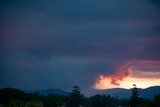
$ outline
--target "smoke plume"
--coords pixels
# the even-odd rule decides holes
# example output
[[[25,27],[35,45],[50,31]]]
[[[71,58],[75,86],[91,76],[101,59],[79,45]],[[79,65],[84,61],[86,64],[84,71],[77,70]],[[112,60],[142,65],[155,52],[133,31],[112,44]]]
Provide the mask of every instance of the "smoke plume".
[[[122,65],[118,68],[118,70],[113,74],[107,75],[103,75],[101,74],[97,80],[94,87],[96,89],[103,89],[115,87],[120,85],[121,81],[125,80],[123,79],[132,74],[132,65],[130,63],[126,63]]]

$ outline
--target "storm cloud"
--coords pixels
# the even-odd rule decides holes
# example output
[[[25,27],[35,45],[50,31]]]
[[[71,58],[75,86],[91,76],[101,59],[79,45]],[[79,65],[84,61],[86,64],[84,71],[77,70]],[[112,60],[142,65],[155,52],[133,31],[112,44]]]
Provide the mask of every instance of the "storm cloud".
[[[160,3],[156,0],[101,0],[77,0],[79,1],[71,0],[68,1],[64,0],[29,0],[25,1],[17,0],[0,0],[0,66],[1,67],[0,74],[0,87],[9,86],[26,89],[35,89],[58,88],[66,90],[70,90],[74,84],[85,90],[91,88],[99,74],[106,74],[106,75],[115,73],[119,66],[124,62],[128,60],[135,60],[160,61]]]

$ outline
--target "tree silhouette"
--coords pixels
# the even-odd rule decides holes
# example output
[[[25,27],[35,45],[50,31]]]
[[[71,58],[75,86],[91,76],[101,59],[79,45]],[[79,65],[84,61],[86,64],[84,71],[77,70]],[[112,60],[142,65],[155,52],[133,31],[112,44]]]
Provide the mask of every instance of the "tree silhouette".
[[[79,95],[81,91],[79,87],[78,86],[74,86],[72,92],[72,94],[76,94]]]
[[[139,93],[139,89],[135,86],[137,85],[133,84],[133,88],[131,89],[131,93],[130,98],[131,96],[130,102],[130,106],[133,107],[137,107],[138,105]]]
[[[43,103],[44,103],[44,107],[58,107],[62,105],[63,105],[62,97],[57,95],[51,94],[50,94],[46,96]]]
[[[89,98],[90,106],[93,107],[117,107],[118,105],[118,99],[115,98],[110,96],[111,95],[104,95],[106,94],[100,95],[102,94],[98,94],[96,95],[95,95]]]
[[[160,105],[160,92],[159,94],[155,95],[154,100],[156,103]]]
[[[84,96],[80,93],[81,91],[79,87],[78,86],[74,86],[72,91],[71,94],[68,95],[67,98],[66,106],[69,107],[80,107],[78,106],[82,105],[84,98]]]

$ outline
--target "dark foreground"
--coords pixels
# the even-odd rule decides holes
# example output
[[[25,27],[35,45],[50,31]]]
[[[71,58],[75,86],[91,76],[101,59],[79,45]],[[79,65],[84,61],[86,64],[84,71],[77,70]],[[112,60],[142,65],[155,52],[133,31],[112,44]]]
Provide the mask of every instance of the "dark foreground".
[[[60,95],[50,94],[46,96],[42,95],[39,95],[39,93],[30,93],[22,91],[19,89],[10,88],[6,88],[0,89],[0,107],[160,107],[160,93],[157,93],[157,96],[156,94],[153,100],[152,100],[141,98],[139,96],[139,92],[138,88],[135,87],[131,89],[130,98],[128,99],[122,99],[117,97],[113,97],[109,95],[102,94],[98,94],[88,98],[81,94],[81,91],[78,86],[74,86],[72,91],[70,94],[66,95]]]

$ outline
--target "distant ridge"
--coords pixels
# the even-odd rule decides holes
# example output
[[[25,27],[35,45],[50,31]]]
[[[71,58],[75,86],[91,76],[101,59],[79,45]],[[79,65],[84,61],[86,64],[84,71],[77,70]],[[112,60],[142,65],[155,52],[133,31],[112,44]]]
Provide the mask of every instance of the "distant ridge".
[[[69,93],[70,92],[66,92],[60,89],[48,89],[44,90],[27,90],[26,92],[30,93],[34,93],[37,92],[41,95],[43,95],[47,96],[49,94],[64,95],[68,95]]]
[[[114,89],[100,90],[94,90],[94,95],[97,94],[103,94],[110,95],[116,97],[116,96],[120,98],[130,98],[131,89],[130,91],[130,89],[118,88],[112,88]],[[160,86],[151,86],[153,87],[149,87],[144,89],[139,88],[140,92],[140,97],[145,98],[152,100],[156,94],[160,93]],[[67,95],[71,92],[67,92],[60,89],[48,89],[44,90],[28,90],[25,92],[33,93],[37,92],[41,95],[45,95],[45,96],[49,94],[65,95]]]
[[[129,98],[131,91],[130,89],[116,88],[112,88],[114,89],[110,89],[97,91],[98,94],[104,94],[114,96],[116,96],[120,98]],[[160,93],[160,86],[151,86],[153,87],[149,87],[144,89],[139,88],[140,92],[140,97],[145,98],[152,100],[156,94]]]
[[[156,94],[160,93],[160,86],[153,86],[142,90],[141,95],[142,96],[145,98],[152,99],[154,98],[155,94]]]

